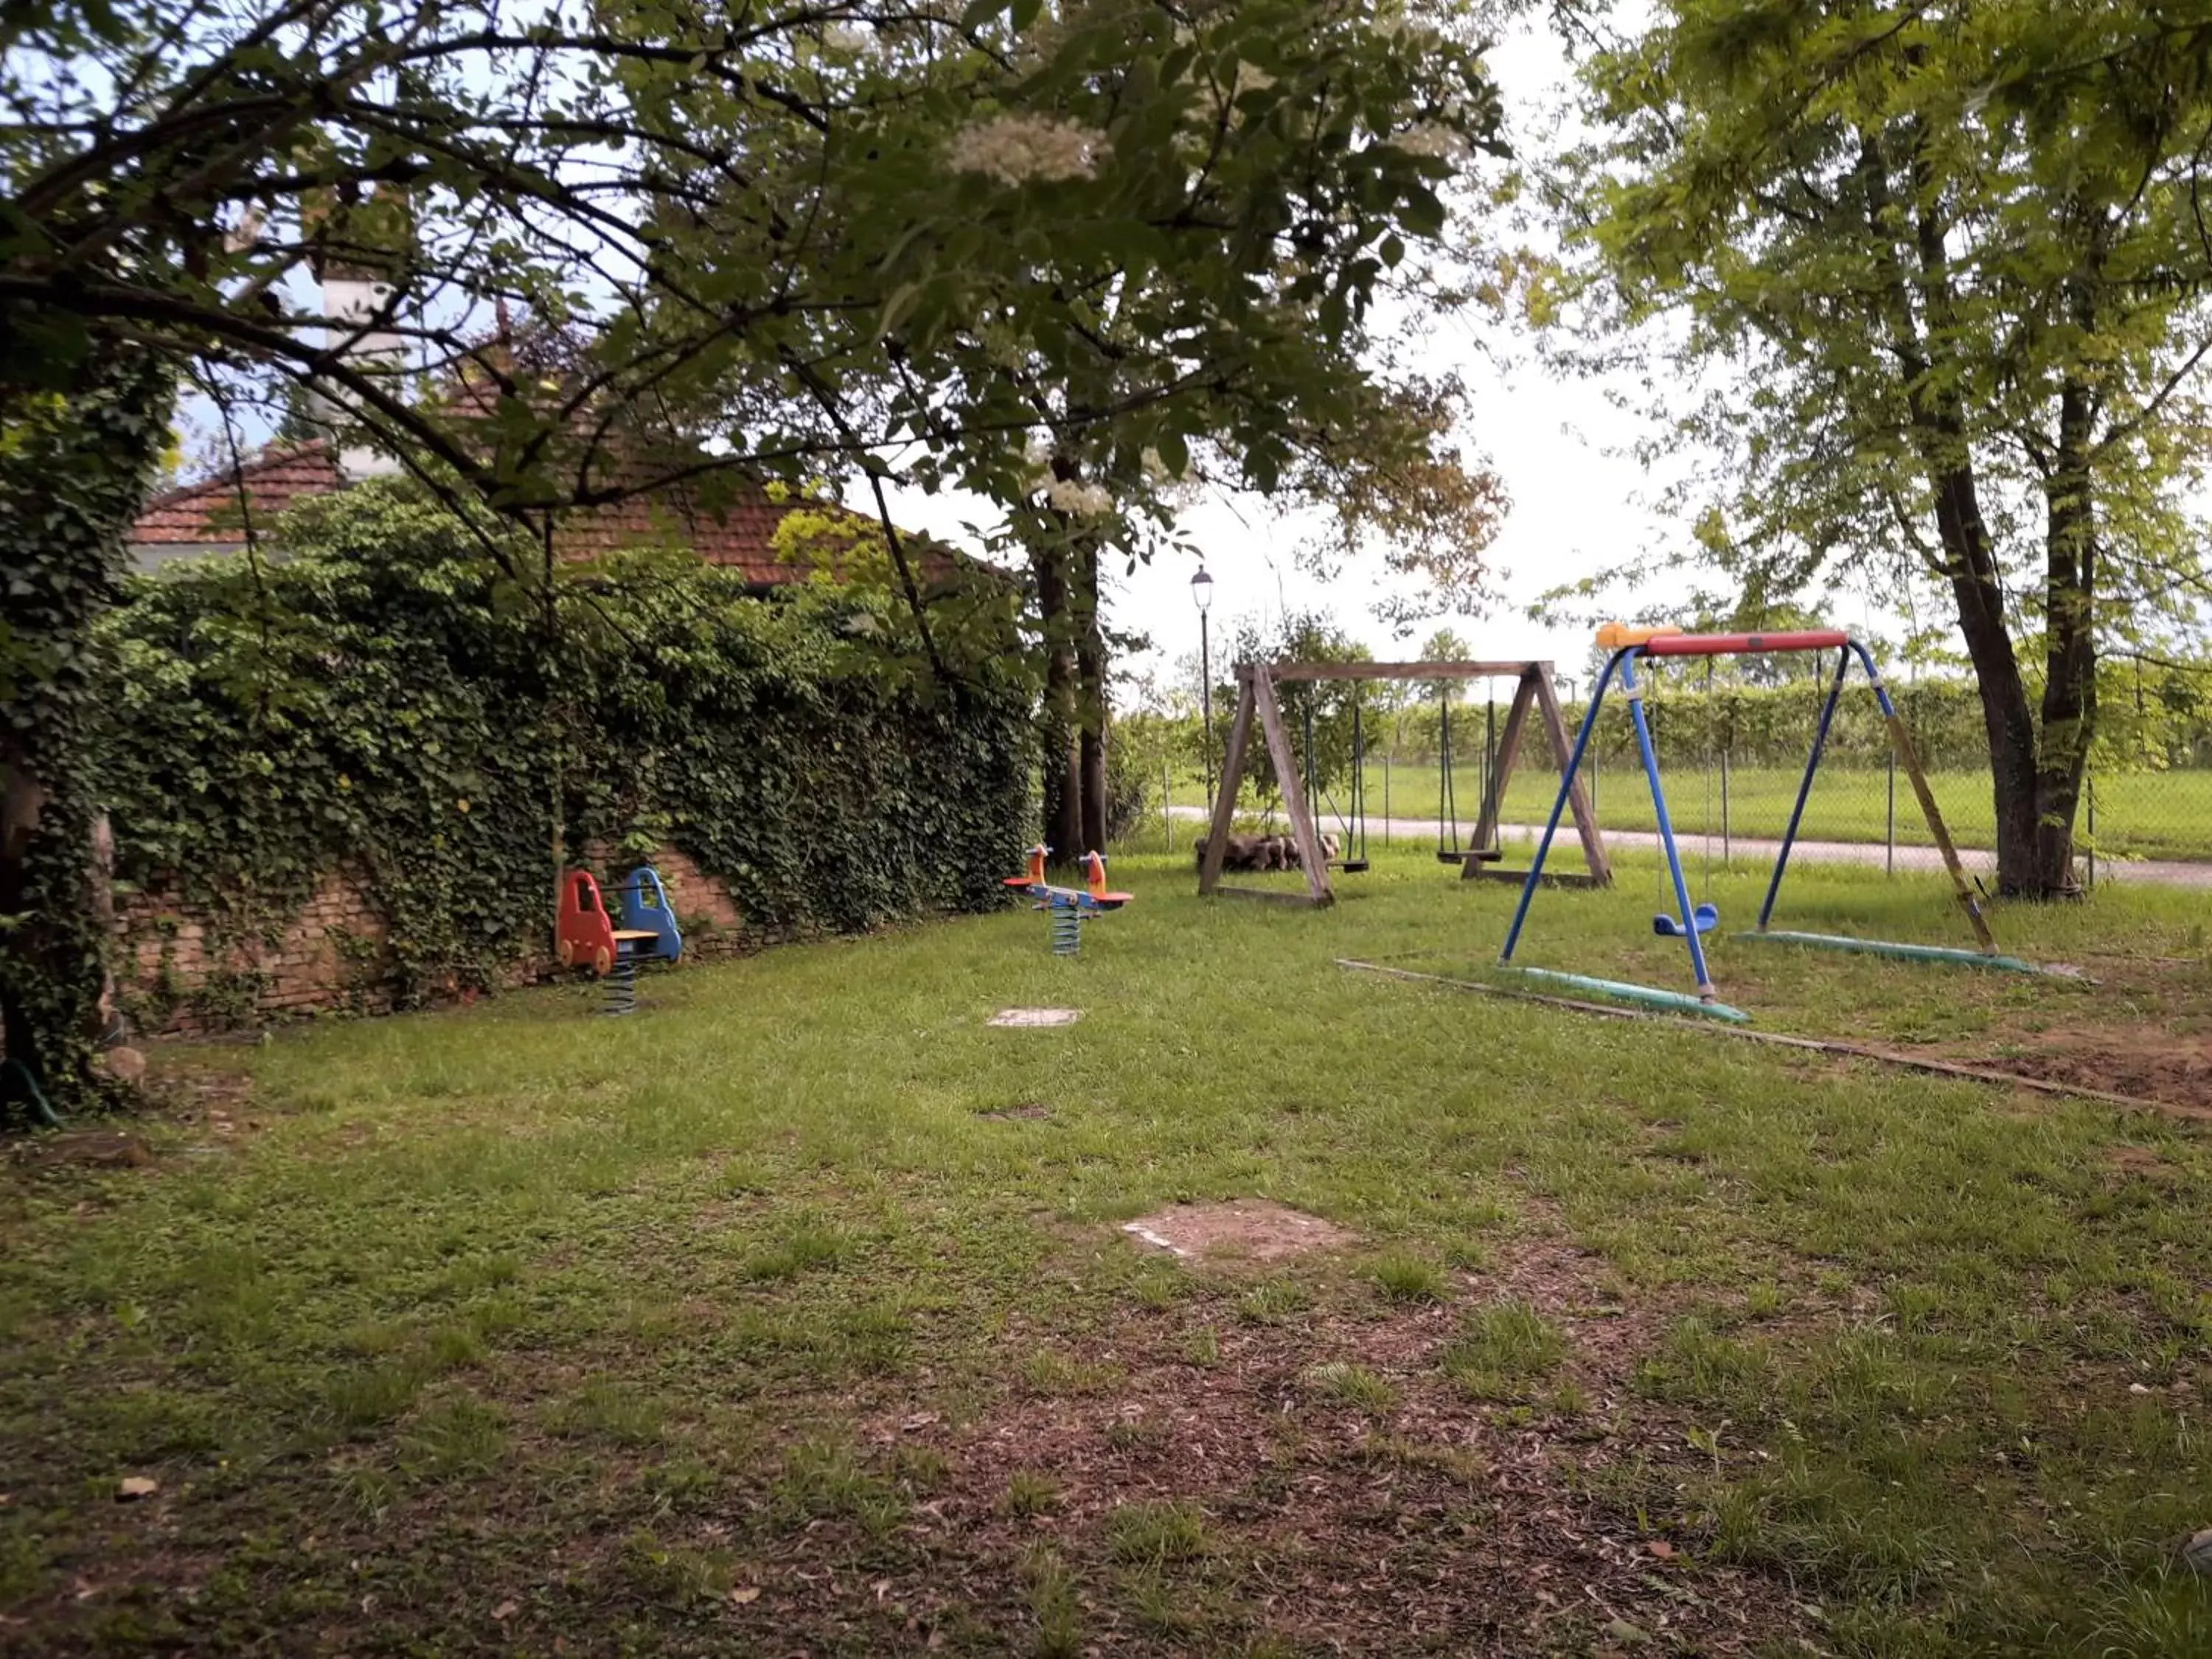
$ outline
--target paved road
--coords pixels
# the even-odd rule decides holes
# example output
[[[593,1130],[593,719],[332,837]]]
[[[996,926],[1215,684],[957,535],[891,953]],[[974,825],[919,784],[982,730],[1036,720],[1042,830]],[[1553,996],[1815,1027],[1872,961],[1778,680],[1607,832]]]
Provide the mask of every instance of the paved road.
[[[2212,889],[2212,864],[2166,860],[2099,860],[2097,879],[2145,882],[2195,889]],[[1892,854],[1881,843],[1798,840],[1792,849],[1792,862],[1886,866]],[[1369,817],[1368,832],[1372,842],[1385,834],[1413,843],[1435,840],[1439,826],[1435,819]],[[1736,861],[1770,866],[1780,847],[1776,840],[1735,836],[1729,846]],[[1900,845],[1893,850],[1896,869],[1942,872],[1941,855],[1932,848]],[[1605,833],[1608,848],[1655,851],[1660,847],[1656,833],[1607,830]],[[1581,868],[1580,848],[1571,823],[1565,823],[1554,842],[1551,860],[1565,860],[1564,869]],[[1970,872],[1993,873],[1996,860],[1991,852],[1964,848],[1960,856]],[[1705,836],[1700,832],[1677,836],[1686,860],[1701,865],[1705,854]],[[1502,827],[1504,836],[1533,844],[1542,826],[1510,823]],[[1207,815],[1202,806],[1170,807],[1176,819],[1204,821]]]

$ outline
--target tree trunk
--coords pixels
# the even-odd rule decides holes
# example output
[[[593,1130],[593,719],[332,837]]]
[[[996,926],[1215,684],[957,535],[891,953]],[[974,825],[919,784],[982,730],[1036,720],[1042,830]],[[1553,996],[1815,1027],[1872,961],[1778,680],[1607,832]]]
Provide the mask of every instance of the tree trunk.
[[[1943,359],[1956,308],[1948,271],[1948,224],[1940,213],[1925,154],[1926,134],[1915,131],[1911,167],[1911,288],[1920,301],[1917,318],[1884,247],[1892,349],[1898,358],[1916,447],[1933,494],[1943,561],[1983,709],[1990,763],[2000,892],[2009,895],[2045,896],[2056,890],[2039,879],[2038,759],[2034,717],[2004,611],[2002,574],[1986,521],[1980,510],[1972,444],[1955,384]],[[1862,137],[1862,177],[1868,182],[1869,228],[1885,246],[1898,223],[1879,139],[1868,133]]]
[[[2069,379],[2060,392],[2059,442],[2046,484],[2046,673],[2035,789],[2036,820],[2031,872],[2037,894],[2072,895],[2079,890],[2074,870],[2074,827],[2096,719],[2095,600],[2099,550],[2089,460],[2094,417],[2092,394],[2078,380]]]
[[[1962,636],[1975,674],[1990,761],[2000,892],[2030,896],[2040,891],[2034,880],[2038,821],[2037,748],[2033,714],[2004,613],[2001,580],[1986,525],[1979,512],[1976,482],[1971,471],[1962,467],[1938,473],[1935,480],[1939,527]]]
[[[0,1030],[12,1084],[17,1066],[58,1107],[81,1103],[100,1081],[94,1055],[112,1020],[112,983],[106,969],[111,911],[101,878],[101,817],[89,778],[100,714],[92,629],[115,597],[125,563],[125,532],[142,506],[167,434],[171,384],[166,365],[148,352],[98,348],[65,398],[0,386],[0,417],[12,441],[0,454],[0,555],[9,579],[0,592],[0,677],[16,687],[0,750],[0,917],[9,944],[0,953]]]
[[[1105,852],[1109,811],[1107,769],[1107,652],[1100,618],[1099,559],[1096,539],[1086,537],[1074,555],[1075,592],[1073,596],[1078,685],[1080,817],[1084,851]]]
[[[1032,554],[1043,627],[1045,660],[1044,689],[1039,725],[1043,810],[1042,839],[1055,862],[1070,862],[1083,851],[1082,776],[1079,763],[1079,703],[1074,623],[1071,609],[1065,544],[1039,549]]]

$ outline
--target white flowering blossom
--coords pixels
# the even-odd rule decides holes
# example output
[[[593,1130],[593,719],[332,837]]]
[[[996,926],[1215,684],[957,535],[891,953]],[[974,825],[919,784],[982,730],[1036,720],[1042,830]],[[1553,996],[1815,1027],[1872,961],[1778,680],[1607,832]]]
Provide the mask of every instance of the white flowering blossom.
[[[968,127],[955,135],[949,149],[949,162],[957,172],[984,173],[1008,185],[1092,177],[1103,135],[1073,124],[1035,115],[1012,113]]]
[[[1046,489],[1047,500],[1053,507],[1072,516],[1091,518],[1105,516],[1113,510],[1113,496],[1103,485],[1069,479],[1055,479]]]
[[[823,45],[830,51],[846,53],[859,53],[867,49],[872,44],[872,37],[868,31],[848,23],[835,23],[823,31]]]
[[[1438,123],[1426,122],[1417,125],[1390,141],[1395,147],[1413,155],[1456,161],[1465,159],[1469,152],[1464,135]]]

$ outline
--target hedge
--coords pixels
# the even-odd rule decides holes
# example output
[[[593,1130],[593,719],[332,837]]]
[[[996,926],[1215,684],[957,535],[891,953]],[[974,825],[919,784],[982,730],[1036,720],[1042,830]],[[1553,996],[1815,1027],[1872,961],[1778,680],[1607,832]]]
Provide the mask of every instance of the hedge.
[[[611,844],[626,859],[673,843],[730,888],[751,929],[774,933],[862,929],[899,916],[998,905],[1032,817],[1029,696],[1012,672],[988,665],[902,687],[866,645],[896,630],[896,614],[858,592],[808,586],[769,600],[747,597],[734,575],[667,554],[559,574],[548,592],[526,543],[494,559],[471,530],[404,485],[377,483],[304,506],[281,526],[282,560],[225,556],[143,580],[106,626],[114,709],[100,765],[123,886],[155,886],[245,934],[278,927],[331,869],[364,870],[386,920],[402,1005],[462,985],[492,986],[544,946],[550,926],[556,799],[567,847]]]

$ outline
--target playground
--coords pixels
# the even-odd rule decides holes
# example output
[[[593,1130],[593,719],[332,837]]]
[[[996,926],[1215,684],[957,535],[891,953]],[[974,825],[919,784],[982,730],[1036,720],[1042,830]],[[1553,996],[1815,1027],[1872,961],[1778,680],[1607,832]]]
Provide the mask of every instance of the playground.
[[[1760,1030],[1834,1039],[2161,1102],[2149,1110],[1742,1041],[1714,1021],[1606,1018],[1338,963],[1516,988],[1494,966],[1519,893],[1410,851],[1378,852],[1327,908],[1199,898],[1188,849],[1115,857],[1111,878],[1136,896],[1062,957],[1029,908],[638,975],[635,1012],[603,1019],[604,986],[586,979],[447,1012],[294,1029],[266,1044],[158,1049],[159,1114],[13,1143],[0,1177],[1,1650],[968,1653],[2203,1653],[2212,1601],[2176,1560],[2212,1483],[2193,1408],[2204,1383],[2212,976],[2197,898],[2121,884],[2077,907],[1990,907],[2003,947],[2080,977],[2029,976],[1740,942],[1765,872],[1714,872],[1713,975]],[[1547,890],[1521,955],[1533,964],[1679,987],[1684,944],[1651,933],[1659,860],[1616,848],[1613,889]],[[1823,930],[1956,944],[1966,928],[1940,877],[1810,866],[1791,872],[1786,908]],[[996,1013],[1075,1010],[1060,1027],[997,1029]]]

